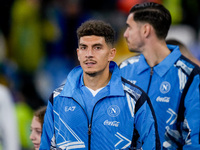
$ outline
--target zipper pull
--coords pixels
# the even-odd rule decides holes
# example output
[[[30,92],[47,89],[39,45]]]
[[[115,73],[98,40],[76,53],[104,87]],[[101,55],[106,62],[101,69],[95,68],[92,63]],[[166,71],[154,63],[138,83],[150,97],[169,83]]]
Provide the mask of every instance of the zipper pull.
[[[153,74],[153,67],[151,67],[150,75],[152,76]]]
[[[88,135],[91,135],[92,131],[91,133],[91,124],[89,124],[88,131]]]

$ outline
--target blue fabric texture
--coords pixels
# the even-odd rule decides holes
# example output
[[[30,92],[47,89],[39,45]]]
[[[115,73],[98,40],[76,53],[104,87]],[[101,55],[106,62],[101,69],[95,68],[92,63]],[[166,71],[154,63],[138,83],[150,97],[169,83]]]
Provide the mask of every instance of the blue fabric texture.
[[[197,147],[200,149],[199,139],[200,127],[200,91],[199,87],[200,83],[199,72],[199,67],[183,56],[182,56],[178,46],[172,45],[167,45],[171,52],[162,62],[152,68],[148,65],[143,55],[135,56],[130,58],[126,60],[120,64],[120,68],[122,76],[127,79],[131,82],[140,87],[148,94],[153,105],[158,123],[158,129],[160,137],[161,143],[163,149],[168,149],[172,150],[177,148],[181,148],[185,149]]]
[[[133,140],[134,142],[133,134],[134,128],[138,133],[142,142],[140,146],[143,150],[148,150],[159,149],[160,145],[159,138],[155,136],[158,134],[156,126],[155,116],[149,102],[148,96],[138,87],[123,80],[120,75],[120,71],[116,63],[110,61],[110,72],[112,72],[112,76],[108,85],[98,93],[95,97],[96,102],[93,106],[91,115],[88,115],[85,99],[86,98],[92,99],[93,97],[82,96],[82,92],[80,88],[83,71],[81,67],[79,66],[75,68],[70,72],[64,85],[54,91],[50,99],[49,100],[43,126],[43,131],[41,141],[40,150],[53,149],[81,149],[102,150],[129,149],[132,145]]]

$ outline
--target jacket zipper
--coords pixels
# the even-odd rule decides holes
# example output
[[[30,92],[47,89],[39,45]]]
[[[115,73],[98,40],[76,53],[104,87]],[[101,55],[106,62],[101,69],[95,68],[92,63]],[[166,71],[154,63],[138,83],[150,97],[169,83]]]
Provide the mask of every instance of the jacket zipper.
[[[92,134],[91,129],[91,122],[88,127],[88,137],[89,135],[88,140],[88,150],[90,150],[91,138],[91,132]]]
[[[96,102],[93,108],[91,118],[90,123],[88,127],[88,134],[89,138],[88,145],[88,150],[92,149],[91,148],[91,137],[92,131],[91,133],[92,122],[94,111],[95,108],[98,102],[105,98],[104,96],[103,98],[102,98]]]
[[[153,73],[153,67],[151,67],[150,76],[150,78],[147,90],[147,95],[148,95],[151,82]]]
[[[88,126],[88,137],[89,135],[88,142],[88,150],[90,150],[90,146],[91,136],[91,122],[90,124],[89,119],[86,112],[85,111],[85,110],[73,97],[72,99],[78,104],[79,104],[79,105],[83,110],[87,118]],[[91,118],[91,120],[92,120],[92,119]]]
[[[92,134],[91,130],[92,124],[92,120],[94,111],[94,107],[95,108],[97,103],[101,100],[105,98],[104,96],[103,98],[102,98],[98,101],[96,103],[93,108],[90,122],[89,123],[89,119],[87,115],[87,114],[82,106],[73,98],[72,99],[80,105],[80,106],[83,110],[87,118],[88,124],[88,133],[87,131],[88,135],[88,150],[92,149],[91,148],[91,134]]]

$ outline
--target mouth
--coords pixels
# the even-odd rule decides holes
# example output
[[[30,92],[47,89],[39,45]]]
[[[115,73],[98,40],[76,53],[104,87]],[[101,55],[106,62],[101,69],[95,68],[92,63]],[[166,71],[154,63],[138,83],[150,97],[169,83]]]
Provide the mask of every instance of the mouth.
[[[40,144],[36,143],[34,143],[34,147],[37,148],[41,147],[40,146]]]
[[[86,66],[91,67],[95,65],[97,63],[94,61],[85,61],[84,64],[85,62]]]
[[[131,43],[129,39],[127,38],[126,40],[127,44],[130,44]]]
[[[127,44],[129,44],[130,43],[128,39],[126,39]]]

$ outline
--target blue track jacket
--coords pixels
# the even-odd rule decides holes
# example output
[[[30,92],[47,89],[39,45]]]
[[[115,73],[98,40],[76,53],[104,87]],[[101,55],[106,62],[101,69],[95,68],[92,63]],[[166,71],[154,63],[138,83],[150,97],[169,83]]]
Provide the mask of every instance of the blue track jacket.
[[[182,56],[178,46],[168,45],[168,47],[171,51],[170,55],[167,56],[164,60],[154,67],[152,68],[148,65],[143,55],[135,56],[128,59],[121,63],[120,66],[122,76],[143,89],[149,96],[156,114],[156,116],[158,123],[158,129],[161,142],[163,149],[168,149],[172,150],[177,148],[181,148],[189,150],[200,150],[200,87],[199,89],[200,84],[199,67],[183,56]]]
[[[80,80],[84,70],[79,66],[73,69],[68,76],[65,85],[54,91],[50,99],[49,99],[44,121],[41,141],[40,150],[47,150],[51,149],[64,150],[72,149],[81,150],[109,150],[132,149],[137,146],[141,149],[146,150],[160,149],[160,142],[157,129],[157,125],[154,112],[149,98],[142,90],[120,76],[120,72],[116,63],[110,61],[110,72],[112,72],[112,76],[110,82],[109,92],[97,101],[92,112],[91,118],[88,118],[85,108],[85,104],[80,92]],[[137,142],[138,136],[141,142],[142,143]]]

